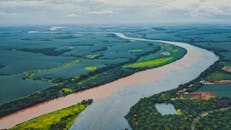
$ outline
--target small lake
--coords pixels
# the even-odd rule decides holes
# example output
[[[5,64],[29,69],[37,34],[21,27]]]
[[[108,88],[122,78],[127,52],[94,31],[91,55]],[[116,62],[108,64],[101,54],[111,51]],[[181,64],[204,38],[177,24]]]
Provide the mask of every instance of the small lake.
[[[157,103],[159,104],[155,104],[155,106],[158,112],[162,115],[177,115],[177,112],[173,104],[161,103]]]

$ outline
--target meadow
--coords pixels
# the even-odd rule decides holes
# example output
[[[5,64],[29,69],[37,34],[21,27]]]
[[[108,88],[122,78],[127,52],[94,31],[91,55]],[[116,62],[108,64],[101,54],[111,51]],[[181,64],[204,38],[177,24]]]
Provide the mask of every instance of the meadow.
[[[30,120],[21,124],[19,124],[10,129],[11,130],[23,130],[27,129],[46,130],[58,130],[56,129],[68,130],[81,112],[89,105],[90,105],[92,101],[90,100],[86,101],[83,101],[82,103],[75,105],[59,110],[53,112],[36,118]]]

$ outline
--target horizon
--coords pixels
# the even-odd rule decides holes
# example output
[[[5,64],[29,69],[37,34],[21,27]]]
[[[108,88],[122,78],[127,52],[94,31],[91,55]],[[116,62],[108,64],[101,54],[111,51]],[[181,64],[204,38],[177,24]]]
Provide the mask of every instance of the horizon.
[[[33,23],[29,24],[0,24],[0,27],[22,27],[45,26],[51,27],[62,26],[62,27],[65,26],[96,26],[100,27],[100,26],[104,27],[108,26],[109,27],[117,26],[128,27],[135,27],[133,26],[142,27],[168,27],[181,26],[185,27],[190,26],[223,26],[231,26],[231,23],[216,23],[212,22],[210,23],[206,23],[200,22],[202,23],[133,23],[113,24],[107,23],[109,24],[92,23],[71,23],[55,24],[37,24]]]

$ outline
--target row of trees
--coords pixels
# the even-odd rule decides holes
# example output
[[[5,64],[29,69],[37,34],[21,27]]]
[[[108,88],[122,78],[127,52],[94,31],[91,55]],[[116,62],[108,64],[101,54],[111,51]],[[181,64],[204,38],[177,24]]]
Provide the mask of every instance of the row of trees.
[[[229,130],[231,127],[231,107],[230,109],[217,111],[215,112],[210,113],[206,116],[201,118],[196,122],[195,126],[195,130],[204,130],[202,129],[211,130]]]

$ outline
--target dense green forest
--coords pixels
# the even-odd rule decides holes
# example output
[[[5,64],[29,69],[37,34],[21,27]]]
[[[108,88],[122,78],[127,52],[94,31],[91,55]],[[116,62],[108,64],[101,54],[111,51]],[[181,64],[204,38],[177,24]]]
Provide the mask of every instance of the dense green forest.
[[[228,109],[223,109],[213,112],[209,112],[211,113],[206,114],[206,116],[200,118],[195,124],[195,130],[203,130],[201,129],[208,130],[227,130],[231,128],[231,110],[230,108]]]

